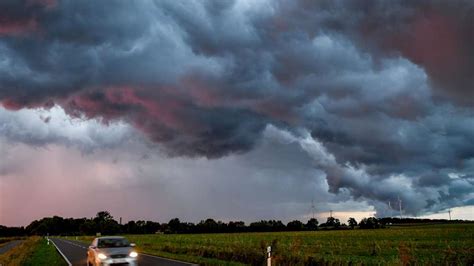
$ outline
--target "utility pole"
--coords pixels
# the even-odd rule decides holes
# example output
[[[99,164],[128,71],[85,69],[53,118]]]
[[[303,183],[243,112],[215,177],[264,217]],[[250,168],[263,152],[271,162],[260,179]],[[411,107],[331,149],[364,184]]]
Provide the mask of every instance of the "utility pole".
[[[388,216],[391,217],[392,217],[392,212],[391,203],[389,199],[388,204]]]
[[[399,204],[400,218],[401,220],[402,218],[402,199],[401,201],[400,197],[398,197]]]

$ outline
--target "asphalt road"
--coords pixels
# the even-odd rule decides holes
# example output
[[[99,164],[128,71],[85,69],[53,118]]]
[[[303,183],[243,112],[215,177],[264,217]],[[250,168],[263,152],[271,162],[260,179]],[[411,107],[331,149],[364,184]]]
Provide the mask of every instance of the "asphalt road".
[[[12,248],[16,246],[22,242],[22,240],[14,240],[9,242],[8,242],[4,245],[0,247],[0,254],[2,254],[6,252]]]
[[[57,238],[52,238],[52,240],[57,247],[61,252],[64,257],[66,257],[70,264],[74,266],[83,266],[87,265],[87,251],[88,245],[82,242]],[[140,253],[138,257],[138,266],[150,266],[154,265],[161,266],[183,266],[196,265],[194,264],[188,263],[175,260],[158,257]]]

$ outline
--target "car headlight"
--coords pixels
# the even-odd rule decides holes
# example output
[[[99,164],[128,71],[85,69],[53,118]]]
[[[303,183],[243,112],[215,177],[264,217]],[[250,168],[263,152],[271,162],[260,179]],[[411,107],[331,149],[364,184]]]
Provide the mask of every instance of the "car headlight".
[[[102,253],[99,253],[98,256],[99,259],[103,260],[107,258],[107,256]]]
[[[133,258],[137,257],[138,256],[137,252],[133,251],[131,252],[130,252],[129,256]]]

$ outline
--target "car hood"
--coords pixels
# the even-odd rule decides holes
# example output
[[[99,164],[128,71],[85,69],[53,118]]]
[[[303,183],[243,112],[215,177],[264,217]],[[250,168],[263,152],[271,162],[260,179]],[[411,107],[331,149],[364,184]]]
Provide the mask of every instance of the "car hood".
[[[99,252],[102,253],[107,256],[113,255],[124,254],[129,255],[129,253],[133,251],[133,248],[131,247],[118,247],[116,248],[101,248],[100,247]]]

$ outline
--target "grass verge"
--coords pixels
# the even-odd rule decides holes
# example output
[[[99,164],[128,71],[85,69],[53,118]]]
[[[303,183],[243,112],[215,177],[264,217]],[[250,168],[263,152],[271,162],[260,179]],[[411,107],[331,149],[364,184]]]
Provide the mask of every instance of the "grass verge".
[[[31,255],[22,265],[29,266],[43,265],[66,266],[67,264],[58,252],[52,243],[48,245],[46,239],[42,239],[37,242],[37,245],[34,251]]]
[[[0,265],[5,266],[13,266],[24,265],[28,266],[39,265],[67,265],[58,253],[52,244],[48,245],[46,239],[39,237],[29,237],[20,244],[0,256]]]

